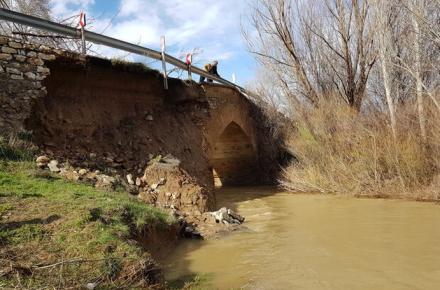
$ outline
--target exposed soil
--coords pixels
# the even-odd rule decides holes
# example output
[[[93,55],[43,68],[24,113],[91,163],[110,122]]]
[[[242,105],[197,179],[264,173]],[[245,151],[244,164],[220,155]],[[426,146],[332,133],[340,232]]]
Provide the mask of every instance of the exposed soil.
[[[203,90],[192,82],[188,84],[178,80],[170,79],[170,91],[164,90],[162,77],[155,71],[133,71],[133,67],[115,66],[109,61],[91,58],[86,65],[68,59],[47,64],[51,70],[51,76],[44,81],[48,92],[47,97],[37,103],[30,118],[27,122],[27,127],[34,132],[34,141],[51,156],[57,156],[61,161],[68,160],[71,164],[92,169],[106,170],[110,168],[124,176],[130,172],[135,177],[141,177],[149,160],[155,156],[171,154],[181,161],[180,167],[194,179],[194,183],[206,188],[209,193],[213,187],[213,180],[205,149],[203,130],[203,120],[209,117],[208,104],[203,98]],[[205,211],[214,205],[206,203],[198,210]]]

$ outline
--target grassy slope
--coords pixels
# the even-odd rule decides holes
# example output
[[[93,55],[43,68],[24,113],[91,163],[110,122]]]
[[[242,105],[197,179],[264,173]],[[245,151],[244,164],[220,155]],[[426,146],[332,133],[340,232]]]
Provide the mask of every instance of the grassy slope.
[[[11,159],[25,159],[26,156],[18,154],[18,158],[6,158],[2,156],[0,163],[0,288],[21,285],[25,287],[52,286],[59,288],[84,286],[86,283],[99,281],[100,285],[121,286],[122,282],[126,286],[136,280],[140,270],[146,265],[149,255],[143,251],[133,239],[133,232],[142,230],[146,225],[150,227],[168,227],[173,221],[163,212],[140,202],[125,193],[117,192],[107,192],[96,189],[89,185],[68,182],[35,167],[32,162],[18,161],[11,161]]]

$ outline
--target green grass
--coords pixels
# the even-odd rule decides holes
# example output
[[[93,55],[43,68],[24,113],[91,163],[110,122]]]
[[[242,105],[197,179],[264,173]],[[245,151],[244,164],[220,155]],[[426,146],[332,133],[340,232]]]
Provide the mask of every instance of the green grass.
[[[0,243],[4,244],[9,243],[17,244],[24,243],[35,240],[39,241],[43,239],[45,234],[45,231],[42,225],[24,224],[17,228],[10,229],[6,228],[0,232]]]
[[[9,260],[33,269],[42,265],[52,264],[67,260],[79,260],[87,262],[72,263],[61,266],[57,266],[32,271],[32,275],[25,275],[18,270],[9,276],[0,276],[0,287],[12,287],[20,285],[31,288],[49,286],[59,288],[84,286],[88,282],[98,279],[103,286],[117,287],[119,283],[116,278],[130,266],[149,256],[136,241],[136,236],[146,228],[167,228],[175,222],[168,214],[141,202],[124,192],[110,192],[99,190],[87,184],[69,182],[38,168],[24,155],[7,153],[8,156],[14,156],[18,158],[1,158],[0,167],[0,260]]]

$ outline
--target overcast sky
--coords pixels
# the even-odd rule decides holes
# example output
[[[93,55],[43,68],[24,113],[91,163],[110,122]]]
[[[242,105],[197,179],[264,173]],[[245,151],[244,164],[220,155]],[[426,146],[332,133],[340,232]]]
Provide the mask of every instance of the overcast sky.
[[[241,23],[245,21],[247,6],[247,1],[239,0],[86,0],[51,0],[52,14],[58,20],[77,14],[82,8],[88,16],[88,25],[87,29],[113,37],[159,50],[161,35],[165,35],[167,43],[167,52],[176,57],[183,53],[199,48],[204,52],[193,61],[200,65],[211,60],[219,60],[219,74],[230,81],[232,73],[236,73],[238,82],[242,85],[254,77],[255,62],[252,57],[247,51],[241,35]],[[99,48],[99,52],[109,57],[123,56],[126,54],[105,48]],[[153,60],[131,56],[130,59],[148,63]]]

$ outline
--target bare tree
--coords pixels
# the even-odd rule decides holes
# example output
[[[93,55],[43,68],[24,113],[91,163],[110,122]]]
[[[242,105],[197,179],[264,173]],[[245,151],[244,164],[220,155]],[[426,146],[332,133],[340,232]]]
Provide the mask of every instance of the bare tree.
[[[423,90],[423,86],[421,78],[421,66],[420,33],[420,28],[418,19],[423,11],[423,1],[416,0],[412,0],[411,6],[412,12],[411,18],[413,27],[414,55],[415,67],[414,71],[414,75],[416,82],[416,87],[417,105],[419,117],[420,130],[422,139],[425,145],[427,141],[426,122],[426,118],[424,106]]]
[[[377,46],[379,53],[381,70],[386,101],[389,113],[394,140],[396,139],[397,133],[397,126],[395,106],[395,101],[393,97],[394,93],[392,90],[392,86],[391,71],[393,70],[392,63],[392,56],[394,49],[391,39],[391,31],[393,23],[392,20],[392,5],[391,1],[386,2],[381,0],[376,0],[374,4],[375,7],[376,21],[378,31],[377,36],[379,41]]]
[[[283,82],[299,96],[313,104],[320,98],[335,92],[346,102],[356,110],[360,109],[366,88],[369,74],[376,60],[376,56],[373,47],[373,30],[369,28],[371,24],[368,1],[353,0],[349,1],[335,0],[297,2],[286,0],[259,0],[254,4],[251,22],[257,33],[245,33],[245,37],[248,43],[250,51],[255,54],[263,65],[277,69],[276,77],[281,77]]]
[[[49,0],[0,0],[0,7],[12,10],[46,19],[50,19],[50,13]],[[0,22],[0,29],[1,33],[8,35],[12,34],[14,32],[19,33],[26,39],[27,34],[32,34],[36,30],[25,26],[8,22]]]

